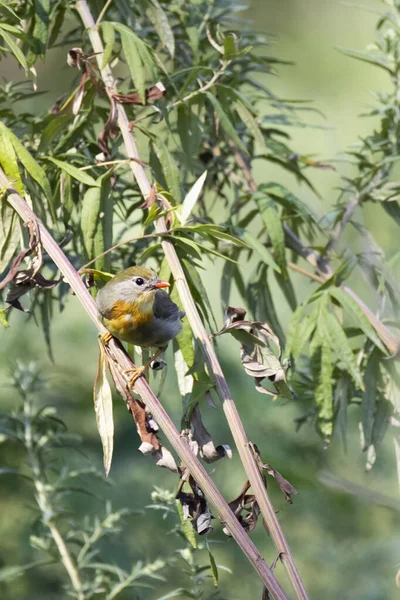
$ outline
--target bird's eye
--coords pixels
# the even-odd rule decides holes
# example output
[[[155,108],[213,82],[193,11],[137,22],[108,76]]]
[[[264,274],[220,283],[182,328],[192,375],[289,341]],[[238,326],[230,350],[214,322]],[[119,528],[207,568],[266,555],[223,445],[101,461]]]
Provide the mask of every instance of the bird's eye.
[[[140,277],[138,277],[134,279],[135,283],[139,286],[142,286],[144,283],[144,279]]]

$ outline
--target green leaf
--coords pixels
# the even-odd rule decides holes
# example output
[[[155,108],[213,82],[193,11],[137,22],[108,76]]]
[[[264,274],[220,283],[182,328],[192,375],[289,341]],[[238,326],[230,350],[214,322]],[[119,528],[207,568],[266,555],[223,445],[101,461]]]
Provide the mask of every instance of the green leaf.
[[[281,273],[286,279],[288,276],[285,249],[284,233],[281,220],[274,201],[270,196],[258,192],[254,195],[254,199],[257,205],[271,241],[274,250],[274,254],[276,262],[279,265]]]
[[[73,196],[72,191],[72,180],[71,176],[64,172],[60,175],[60,194],[61,204],[63,212],[63,221],[65,225],[68,224],[70,217],[74,207]]]
[[[247,230],[241,230],[240,236],[243,241],[262,258],[263,262],[274,269],[276,271],[280,273],[281,271],[280,267],[277,264],[264,244],[257,239],[254,235]]]
[[[326,443],[329,443],[332,435],[333,427],[333,408],[332,385],[332,380],[333,366],[330,346],[322,340],[322,344],[319,349],[320,355],[320,372],[319,381],[315,393],[315,398],[318,414],[318,425]]]
[[[0,34],[4,40],[11,50],[14,56],[24,69],[27,74],[28,70],[28,65],[25,56],[17,44],[14,39],[9,33],[5,31],[4,24],[2,26],[0,23]]]
[[[180,519],[181,525],[182,530],[186,538],[193,548],[196,549],[197,547],[195,533],[191,523],[190,519],[184,519],[183,509],[180,500],[176,498],[176,506],[178,514]]]
[[[82,171],[76,167],[71,164],[49,156],[46,156],[46,159],[52,162],[62,170],[78,181],[88,186],[95,187],[100,187],[101,183],[98,182],[84,171]]]
[[[344,365],[347,371],[351,376],[354,382],[360,389],[364,389],[363,380],[362,375],[358,366],[356,358],[352,350],[347,337],[336,317],[330,312],[326,312],[320,322],[325,333],[340,360]]]
[[[212,553],[211,552],[208,547],[208,550],[210,565],[211,572],[213,583],[216,588],[218,587],[218,569],[214,558]]]
[[[162,169],[170,194],[173,196],[175,203],[180,203],[181,198],[180,181],[180,174],[179,169],[172,155],[165,144],[158,137],[157,141],[153,141],[152,144],[154,151],[161,165]]]
[[[114,429],[113,416],[112,396],[111,389],[106,376],[106,359],[104,347],[101,341],[98,339],[99,347],[99,358],[97,372],[94,384],[94,406],[96,417],[96,422],[103,448],[103,459],[106,478],[108,476],[111,466],[113,450]]]
[[[58,115],[51,115],[42,122],[46,124],[40,139],[39,147],[38,148],[38,153],[42,153],[46,152],[48,148],[51,144],[58,136],[64,132],[67,126],[72,120],[73,116],[70,114],[62,114]]]
[[[354,321],[354,323],[384,354],[388,354],[384,346],[370,322],[368,318],[354,299],[342,289],[337,287],[331,286],[329,290],[330,295],[337,300],[337,301],[348,313]]]
[[[291,317],[287,333],[285,350],[285,354],[288,358],[292,355],[296,358],[299,356],[302,349],[312,334],[316,326],[316,321],[315,317],[312,319],[313,327],[309,326],[308,336],[306,337],[304,332],[301,328],[302,325],[310,323],[311,318],[304,314],[305,309],[305,305],[301,304],[297,308]]]
[[[174,35],[166,14],[162,7],[157,0],[150,0],[151,4],[149,11],[151,16],[151,20],[159,36],[162,43],[167,49],[171,57],[174,58],[175,52],[175,40]]]
[[[382,68],[391,74],[395,71],[395,66],[394,58],[390,59],[387,54],[379,51],[374,51],[368,52],[349,49],[338,47],[338,50],[347,56],[351,57],[366,63]]]
[[[51,6],[50,0],[34,0],[34,24],[32,36],[35,43],[36,51],[39,56],[43,58],[45,54],[49,32],[49,18]]]
[[[240,101],[236,101],[233,105],[238,114],[240,118],[249,130],[258,144],[264,145],[264,138],[262,134],[261,130],[258,124],[251,111]]]
[[[146,100],[145,91],[146,69],[153,75],[155,64],[149,49],[145,43],[128,27],[117,22],[111,22],[113,28],[120,33],[122,46],[123,50],[132,80],[136,88],[138,93],[144,104]]]
[[[177,126],[184,157],[188,164],[192,165],[195,156],[197,156],[202,137],[202,125],[199,118],[190,105],[180,104],[178,107]]]
[[[292,282],[289,277],[285,279],[282,274],[275,271],[274,274],[275,278],[287,301],[292,311],[296,310],[297,306],[297,302],[295,290]]]
[[[81,215],[81,229],[86,260],[90,260],[105,251],[104,234],[104,206],[106,198],[110,191],[110,186],[109,181],[103,181],[102,187],[90,188],[86,191],[82,202]],[[101,257],[95,261],[95,269],[104,270],[104,257]]]
[[[5,127],[4,124],[0,123],[0,130],[2,130],[4,136],[8,137],[18,158],[30,176],[36,181],[43,191],[48,201],[54,222],[56,221],[56,217],[53,203],[53,199],[50,184],[44,170],[36,161],[13,132]]]
[[[204,171],[200,177],[196,181],[186,195],[182,204],[181,213],[177,212],[177,215],[183,227],[189,218],[196,203],[200,195],[204,185],[207,175],[207,171]]]
[[[53,24],[50,35],[48,40],[47,47],[50,48],[54,45],[61,30],[63,26],[65,17],[67,11],[65,6],[61,4],[57,7],[56,16],[52,15],[51,20]]]
[[[235,143],[237,147],[245,153],[248,154],[248,152],[237,133],[233,125],[225,111],[224,108],[215,96],[211,92],[206,92],[206,95],[213,107],[215,112],[219,119],[222,127],[230,139]]]
[[[12,142],[12,132],[0,122],[0,163],[8,179],[11,181],[12,185],[20,195],[24,197],[24,188],[19,171],[18,166],[17,157]]]
[[[285,335],[280,324],[275,307],[274,298],[268,283],[268,267],[260,263],[258,277],[250,282],[247,289],[247,293],[242,294],[244,298],[248,298],[250,308],[254,318],[259,321],[267,321],[274,331],[283,346],[285,339]]]
[[[115,33],[113,25],[109,22],[105,21],[101,21],[101,26],[104,44],[105,44],[102,65],[103,69],[109,62],[111,57],[115,42]]]
[[[365,388],[362,395],[361,408],[361,420],[363,443],[363,450],[367,450],[372,442],[372,433],[376,409],[376,402],[379,374],[379,361],[376,351],[371,353],[366,366],[364,377]]]
[[[0,190],[0,274],[4,271],[7,266],[20,242],[20,234],[19,218],[16,212],[7,201],[4,192],[6,190]],[[9,130],[0,126],[0,164],[14,188],[23,196],[24,191],[18,168],[17,159],[15,152],[8,135]]]
[[[231,60],[236,56],[237,52],[237,39],[235,35],[231,34],[226,36],[225,37],[223,41],[224,53],[224,60]]]
[[[0,308],[0,323],[3,327],[8,328],[9,326],[9,324],[7,320],[6,315],[4,310]]]
[[[182,353],[183,358],[188,368],[193,367],[195,355],[193,342],[194,336],[187,316],[185,316],[182,321],[182,329],[175,339]],[[170,294],[171,299],[179,306],[180,310],[183,310],[176,284],[174,284]]]
[[[267,184],[263,184],[259,186],[259,190],[271,196],[274,200],[285,208],[293,212],[300,217],[307,223],[311,222],[316,225],[318,225],[318,220],[314,214],[305,203],[292,193],[284,186],[278,183],[272,182]]]

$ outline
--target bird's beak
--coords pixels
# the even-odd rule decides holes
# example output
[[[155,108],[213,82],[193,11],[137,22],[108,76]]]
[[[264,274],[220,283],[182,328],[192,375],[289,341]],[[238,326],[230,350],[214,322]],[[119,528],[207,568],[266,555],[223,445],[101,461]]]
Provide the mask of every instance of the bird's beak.
[[[169,283],[166,281],[161,280],[157,280],[155,284],[154,283],[154,288],[163,288],[170,287],[170,283]]]

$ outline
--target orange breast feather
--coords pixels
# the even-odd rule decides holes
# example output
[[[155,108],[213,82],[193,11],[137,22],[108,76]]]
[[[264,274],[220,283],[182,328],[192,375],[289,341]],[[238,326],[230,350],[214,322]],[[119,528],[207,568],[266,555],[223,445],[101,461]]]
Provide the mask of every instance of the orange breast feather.
[[[153,302],[139,302],[129,303],[119,299],[114,305],[112,309],[103,321],[109,331],[117,337],[125,336],[144,325],[152,318],[153,312]]]

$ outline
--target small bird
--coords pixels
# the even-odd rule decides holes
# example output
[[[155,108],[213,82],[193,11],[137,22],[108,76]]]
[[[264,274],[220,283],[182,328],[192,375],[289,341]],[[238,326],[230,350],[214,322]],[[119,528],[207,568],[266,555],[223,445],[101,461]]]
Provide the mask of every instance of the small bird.
[[[177,336],[182,328],[181,320],[185,315],[162,288],[169,287],[169,282],[159,280],[155,272],[145,266],[134,266],[119,272],[102,288],[98,292],[96,300],[102,322],[108,331],[102,338],[103,343],[107,344],[113,336],[122,341],[145,348],[155,347],[159,349],[149,362],[149,364],[165,349],[169,341]],[[133,374],[130,380],[131,388],[144,371],[147,365],[139,368],[130,370]]]

